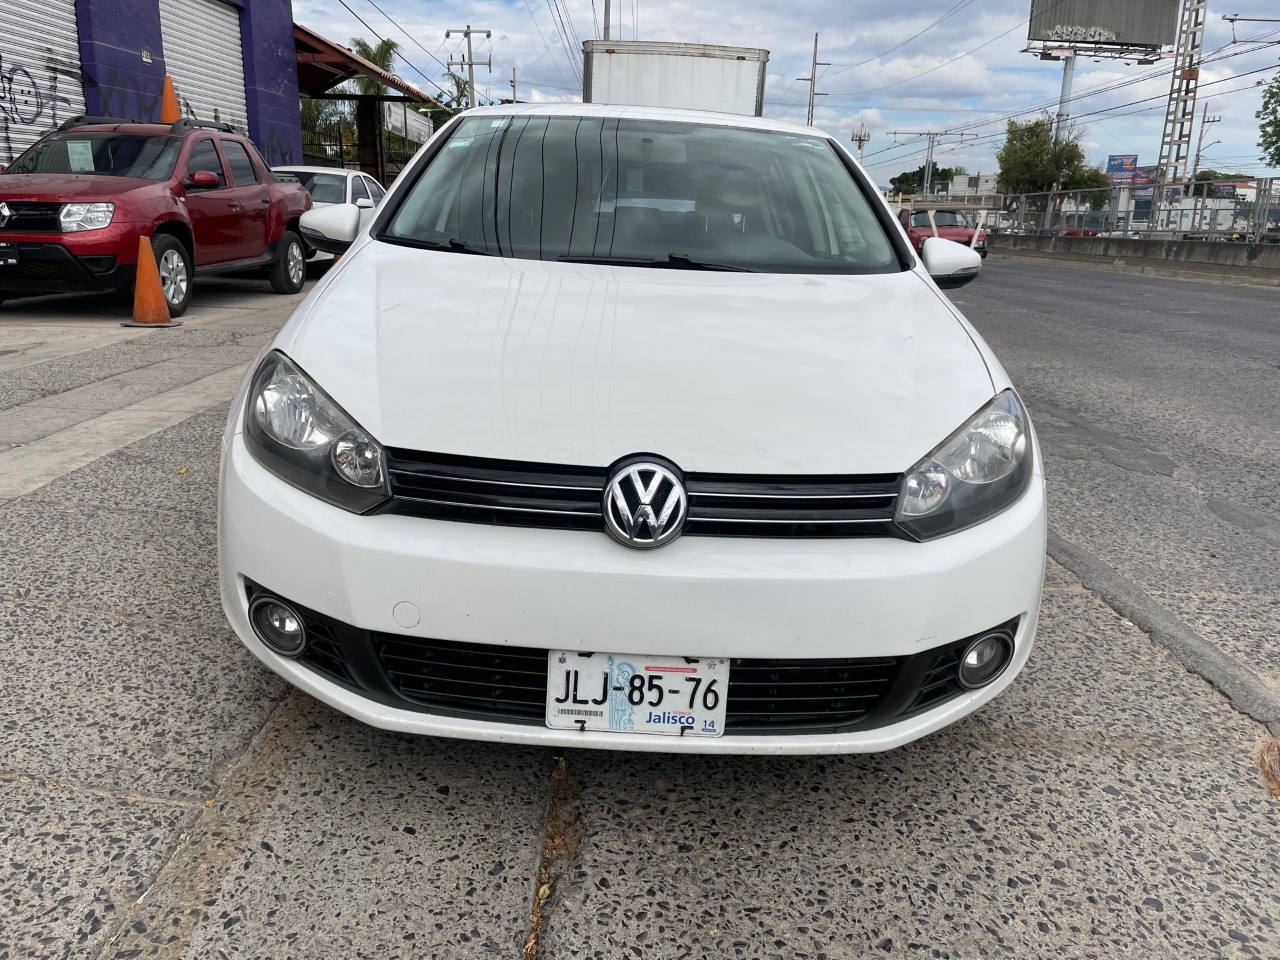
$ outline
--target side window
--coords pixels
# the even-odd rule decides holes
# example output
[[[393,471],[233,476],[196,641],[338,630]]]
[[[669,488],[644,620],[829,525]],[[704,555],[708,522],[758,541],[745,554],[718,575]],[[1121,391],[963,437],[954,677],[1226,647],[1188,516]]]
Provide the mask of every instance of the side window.
[[[381,186],[371,179],[365,178],[370,195],[375,204],[380,202],[385,193]]]
[[[223,185],[227,184],[226,174],[212,139],[206,138],[198,141],[193,145],[189,154],[186,167],[188,177],[197,171],[203,170],[212,172],[218,175]]]
[[[369,197],[365,182],[363,177],[357,176],[351,178],[351,202],[353,203],[360,199],[368,199]]]
[[[236,186],[241,187],[260,182],[260,178],[254,165],[243,145],[236,141],[223,139],[221,143],[232,173],[233,179]]]

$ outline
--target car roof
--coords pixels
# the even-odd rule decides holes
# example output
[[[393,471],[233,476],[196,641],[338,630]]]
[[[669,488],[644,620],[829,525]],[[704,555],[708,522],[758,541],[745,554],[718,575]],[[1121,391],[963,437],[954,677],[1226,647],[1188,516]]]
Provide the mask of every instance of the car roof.
[[[312,165],[301,165],[283,164],[270,167],[273,172],[298,172],[339,174],[360,175],[363,171],[344,168],[329,167]]]
[[[478,108],[464,112],[463,116],[496,116],[579,117],[605,117],[709,124],[822,137],[828,139],[835,139],[820,129],[792,123],[745,115],[659,107],[572,103],[556,104],[513,104]]]
[[[81,133],[114,132],[155,136],[164,135],[181,136],[172,132],[172,124],[126,123],[104,123],[100,124],[81,124],[59,132],[70,133]]]

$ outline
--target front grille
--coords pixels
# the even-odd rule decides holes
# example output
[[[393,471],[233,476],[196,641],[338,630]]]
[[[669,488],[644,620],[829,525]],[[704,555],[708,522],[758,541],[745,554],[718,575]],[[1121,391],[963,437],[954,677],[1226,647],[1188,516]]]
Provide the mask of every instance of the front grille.
[[[374,652],[392,689],[401,697],[432,712],[486,719],[542,724],[545,713],[548,650],[543,649],[453,642],[376,633],[371,635]],[[904,658],[853,658],[817,660],[733,659],[726,703],[726,733],[793,732],[816,729],[825,731],[859,722],[881,703],[897,677]]]
[[[372,634],[374,650],[392,688],[402,697],[420,706],[487,719],[499,719],[542,722],[545,711],[548,651],[528,648],[448,642],[384,634]]]
[[[0,231],[9,232],[21,231],[25,232],[52,233],[60,232],[61,226],[59,218],[63,203],[16,201],[5,201],[10,211],[9,217],[0,227]]]
[[[361,695],[390,706],[437,715],[530,725],[544,724],[548,650],[497,644],[476,644],[365,631],[279,597],[298,611],[306,626],[309,644],[297,662]],[[884,726],[937,706],[965,692],[955,679],[960,654],[978,635],[903,657],[828,658],[824,659],[733,658],[726,696],[726,735],[823,734]],[[245,580],[248,600],[273,593]],[[1016,636],[1018,619],[992,629]]]
[[[388,465],[393,496],[386,509],[394,512],[437,519],[500,525],[603,531],[602,498],[608,474],[606,469],[388,450]],[[893,517],[901,476],[894,474],[859,476],[785,476],[690,473],[684,476],[689,506],[683,534],[691,536],[782,537],[808,538],[894,536]]]

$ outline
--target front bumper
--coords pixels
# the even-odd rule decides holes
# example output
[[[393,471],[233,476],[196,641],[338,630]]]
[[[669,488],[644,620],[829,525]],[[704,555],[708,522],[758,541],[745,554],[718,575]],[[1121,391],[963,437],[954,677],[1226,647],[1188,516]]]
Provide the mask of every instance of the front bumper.
[[[0,244],[12,245],[17,253],[18,265],[0,265],[0,294],[39,294],[111,290],[132,283],[136,273],[138,226],[131,223],[117,223],[103,229],[76,233],[34,234],[0,231]]]
[[[631,750],[721,753],[808,753],[872,751],[893,748],[953,722],[994,697],[1009,684],[1028,658],[1035,632],[1044,566],[1045,514],[1041,480],[1015,506],[980,526],[924,545],[895,539],[803,540],[683,538],[657,551],[631,551],[598,533],[487,526],[392,515],[356,516],[328,505],[280,481],[254,461],[238,434],[224,444],[219,512],[220,578],[224,610],[240,638],[261,661],[294,685],[353,717],[384,729],[475,739]],[[527,648],[756,659],[903,658],[922,664],[937,649],[1015,620],[1014,657],[999,679],[978,691],[960,691],[937,706],[880,725],[820,733],[744,733],[712,739],[554,730],[534,724],[443,715],[402,700],[354,688],[264,647],[248,622],[248,581],[359,634]]]

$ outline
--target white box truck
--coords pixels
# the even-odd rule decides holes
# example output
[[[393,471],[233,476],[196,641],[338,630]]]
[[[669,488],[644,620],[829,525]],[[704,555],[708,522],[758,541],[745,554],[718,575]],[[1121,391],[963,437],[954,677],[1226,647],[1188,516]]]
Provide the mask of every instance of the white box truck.
[[[584,42],[584,102],[693,109],[762,116],[768,50],[760,49],[671,42],[591,40]]]

